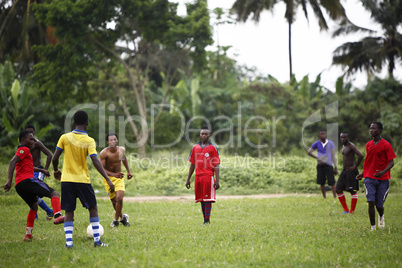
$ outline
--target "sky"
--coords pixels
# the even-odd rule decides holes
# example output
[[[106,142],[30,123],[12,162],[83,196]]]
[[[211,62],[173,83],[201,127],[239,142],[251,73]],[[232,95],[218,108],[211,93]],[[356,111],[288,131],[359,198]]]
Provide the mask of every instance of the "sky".
[[[239,64],[244,64],[250,67],[256,67],[261,74],[273,76],[282,83],[289,81],[288,34],[288,25],[284,16],[286,7],[282,2],[274,7],[274,13],[265,10],[261,15],[258,24],[251,20],[244,23],[221,25],[213,30],[215,44],[207,49],[216,50],[218,39],[220,46],[233,46],[228,52],[229,57],[236,59]],[[315,81],[317,75],[321,73],[321,84],[334,92],[336,79],[345,72],[339,66],[331,66],[333,53],[337,47],[346,42],[359,41],[365,35],[357,34],[332,38],[331,33],[337,27],[327,19],[330,28],[327,32],[320,31],[317,20],[311,9],[308,10],[309,22],[305,17],[301,7],[300,7],[296,16],[296,20],[292,25],[292,52],[293,72],[299,82],[305,75],[309,75],[310,82]],[[359,0],[341,1],[345,8],[347,15],[352,22],[359,26],[375,30],[380,30],[376,24],[372,22],[370,15],[362,6]],[[235,0],[208,0],[208,8],[212,10],[217,7],[230,9]],[[349,79],[355,87],[363,88],[367,80],[365,73],[360,72],[353,75]],[[178,14],[185,14],[185,3],[192,0],[175,0],[179,5]],[[400,60],[394,73],[395,78],[402,81],[402,67]],[[383,72],[377,75],[383,78],[387,76],[385,64]],[[212,17],[211,23],[215,22]]]

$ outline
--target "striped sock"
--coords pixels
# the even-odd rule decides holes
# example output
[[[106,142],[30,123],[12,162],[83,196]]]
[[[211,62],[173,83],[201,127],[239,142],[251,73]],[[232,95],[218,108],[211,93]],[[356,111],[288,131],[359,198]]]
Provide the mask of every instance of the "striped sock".
[[[69,221],[71,222],[64,222],[64,228],[66,239],[66,247],[73,247],[73,242],[72,238],[73,234],[73,225],[74,225],[73,221]]]
[[[346,199],[343,193],[341,194],[337,194],[339,200],[344,210],[345,211],[349,211],[348,207],[346,203]]]
[[[90,223],[92,227],[93,233],[94,242],[99,243],[100,241],[99,223],[99,217],[94,217],[90,218]]]
[[[356,194],[351,195],[351,208],[350,212],[353,213],[354,213],[357,203],[358,199],[358,193],[354,193]]]
[[[205,202],[205,210],[204,221],[208,221],[209,223],[211,211],[212,207],[212,203],[210,202]]]

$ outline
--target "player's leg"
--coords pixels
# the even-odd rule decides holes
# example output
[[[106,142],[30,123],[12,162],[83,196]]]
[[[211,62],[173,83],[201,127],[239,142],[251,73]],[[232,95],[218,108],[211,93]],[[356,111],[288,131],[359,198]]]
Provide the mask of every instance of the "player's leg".
[[[205,202],[201,201],[200,204],[201,202],[201,206],[204,219],[205,219]]]
[[[46,220],[50,220],[52,219],[54,215],[53,214],[53,210],[48,206],[47,205],[42,198],[39,197],[38,199],[38,203],[39,207],[41,207],[47,213],[47,217]],[[38,179],[38,180],[43,182],[44,180],[44,173],[40,172],[34,172],[34,178]]]
[[[369,218],[371,226],[371,230],[376,230],[375,219],[375,211],[376,193],[378,185],[378,181],[370,178],[365,178],[364,181],[365,188],[366,192],[366,196],[368,204],[368,210]]]
[[[74,216],[74,212],[76,208],[76,204],[77,192],[80,193],[79,189],[77,190],[75,186],[77,184],[70,182],[61,182],[61,194],[63,198],[61,200],[61,209],[65,210],[64,226],[64,230],[66,239],[66,246],[68,249],[73,247],[73,238]]]
[[[384,203],[387,197],[389,189],[389,180],[384,180],[382,181],[378,181],[379,183],[378,189],[376,193],[376,200],[375,204],[379,215],[378,218],[378,224],[381,228],[385,227],[384,212]]]
[[[124,195],[124,191],[120,190],[116,192],[116,208],[115,219],[119,217],[121,218],[120,223],[124,225],[123,226],[129,227],[130,226],[128,214],[123,214],[122,212]]]
[[[64,229],[66,240],[66,247],[67,249],[71,249],[73,246],[73,236],[74,218],[74,210],[69,210],[71,211],[66,210],[65,213]]]
[[[350,213],[354,214],[356,207],[358,199],[359,183],[358,179],[357,181],[356,178],[356,177],[359,173],[357,169],[352,172],[348,172],[348,181],[351,188],[350,192],[351,194],[351,208]]]
[[[109,194],[109,197],[113,206],[115,213],[116,214],[117,203],[116,200],[116,191],[114,192]],[[119,225],[119,221],[114,219],[113,219],[112,223],[109,225],[113,228],[118,226]]]
[[[329,185],[333,194],[334,199],[335,198],[337,197],[336,193],[335,184],[335,180],[333,166],[327,165],[325,167],[325,175],[327,179]]]
[[[33,186],[31,181],[29,179],[21,181],[16,187],[15,187],[18,194],[28,205],[30,208],[30,210],[27,217],[26,229],[26,233],[23,240],[26,241],[31,241],[32,237],[33,227],[34,227],[35,217],[37,213],[38,206],[37,201],[37,197],[35,193],[32,193]]]
[[[203,187],[204,207],[205,205],[204,211],[205,209],[204,218],[204,224],[208,224],[210,223],[210,219],[212,207],[212,202],[215,202],[215,198],[216,194],[214,186],[215,181],[213,176],[204,176],[202,182],[203,180]]]
[[[343,208],[343,212],[341,213],[349,213],[349,209],[347,205],[345,196],[343,192],[345,189],[344,181],[345,171],[342,171],[342,172],[340,175],[336,184],[336,192],[338,199],[341,204]]]
[[[47,205],[42,198],[38,197],[38,203],[39,207],[40,207],[45,211],[47,215],[46,220],[50,220],[52,219],[54,215],[53,210],[49,207]]]
[[[358,192],[356,191],[352,191],[351,194],[351,206],[350,213],[354,214],[355,212],[356,207],[358,199]]]
[[[326,197],[325,180],[326,182],[324,166],[322,165],[317,165],[317,184],[321,185],[320,186],[321,192],[324,198],[326,198]]]

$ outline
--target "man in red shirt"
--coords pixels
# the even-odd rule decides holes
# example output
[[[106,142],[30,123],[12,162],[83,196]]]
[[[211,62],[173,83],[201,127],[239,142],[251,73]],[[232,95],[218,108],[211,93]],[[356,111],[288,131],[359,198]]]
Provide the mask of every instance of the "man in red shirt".
[[[394,165],[394,159],[396,156],[390,144],[381,137],[383,127],[380,122],[373,122],[370,126],[370,135],[374,138],[366,144],[366,157],[363,168],[363,173],[357,175],[355,178],[359,180],[365,177],[364,181],[366,192],[367,201],[369,205],[368,211],[371,225],[371,230],[376,230],[375,219],[375,206],[379,214],[378,221],[379,227],[385,227],[384,214],[384,203],[388,193],[389,188],[390,170]]]
[[[30,150],[35,142],[33,134],[25,130],[19,133],[20,144],[15,155],[10,162],[8,170],[8,182],[2,187],[7,193],[11,188],[14,170],[16,168],[15,187],[18,194],[28,205],[30,208],[27,219],[26,234],[23,241],[29,241],[33,238],[32,233],[35,218],[38,208],[37,198],[46,196],[50,198],[55,217],[54,224],[59,224],[64,222],[64,217],[61,216],[60,199],[59,193],[58,193],[45,183],[37,178],[34,178],[34,171],[39,172],[43,172],[46,176],[50,176],[49,170],[38,168],[33,166],[33,159]]]
[[[195,202],[201,202],[202,212],[203,210],[204,221],[203,225],[206,225],[210,223],[210,216],[212,205],[216,200],[216,190],[219,189],[219,165],[220,161],[217,148],[209,141],[210,133],[209,127],[203,126],[200,133],[201,142],[193,146],[189,159],[191,163],[186,184],[187,189],[190,189],[191,184],[190,179],[195,170],[196,171],[195,182]],[[216,174],[216,178],[214,180],[214,174]]]

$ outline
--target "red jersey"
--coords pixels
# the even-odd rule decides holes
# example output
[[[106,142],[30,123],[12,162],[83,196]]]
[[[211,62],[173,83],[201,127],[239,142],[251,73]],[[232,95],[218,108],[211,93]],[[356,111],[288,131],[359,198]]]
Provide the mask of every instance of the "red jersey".
[[[213,144],[209,142],[206,146],[202,147],[201,142],[195,145],[194,145],[191,151],[189,158],[190,162],[195,165],[196,176],[202,176],[207,175],[214,176],[215,169],[214,168],[220,161],[219,154],[217,148]]]
[[[368,177],[373,179],[382,180],[390,180],[390,171],[387,172],[382,176],[378,178],[373,175],[378,172],[377,170],[383,171],[388,165],[390,160],[397,158],[390,144],[386,140],[382,139],[376,146],[373,140],[369,141],[366,145],[366,157],[364,162],[363,171],[363,177]]]
[[[18,162],[17,161],[16,166],[15,186],[20,182],[23,180],[31,178],[35,177],[34,176],[34,171],[33,160],[32,156],[28,147],[23,146],[18,148],[16,154],[14,154],[22,160]]]

